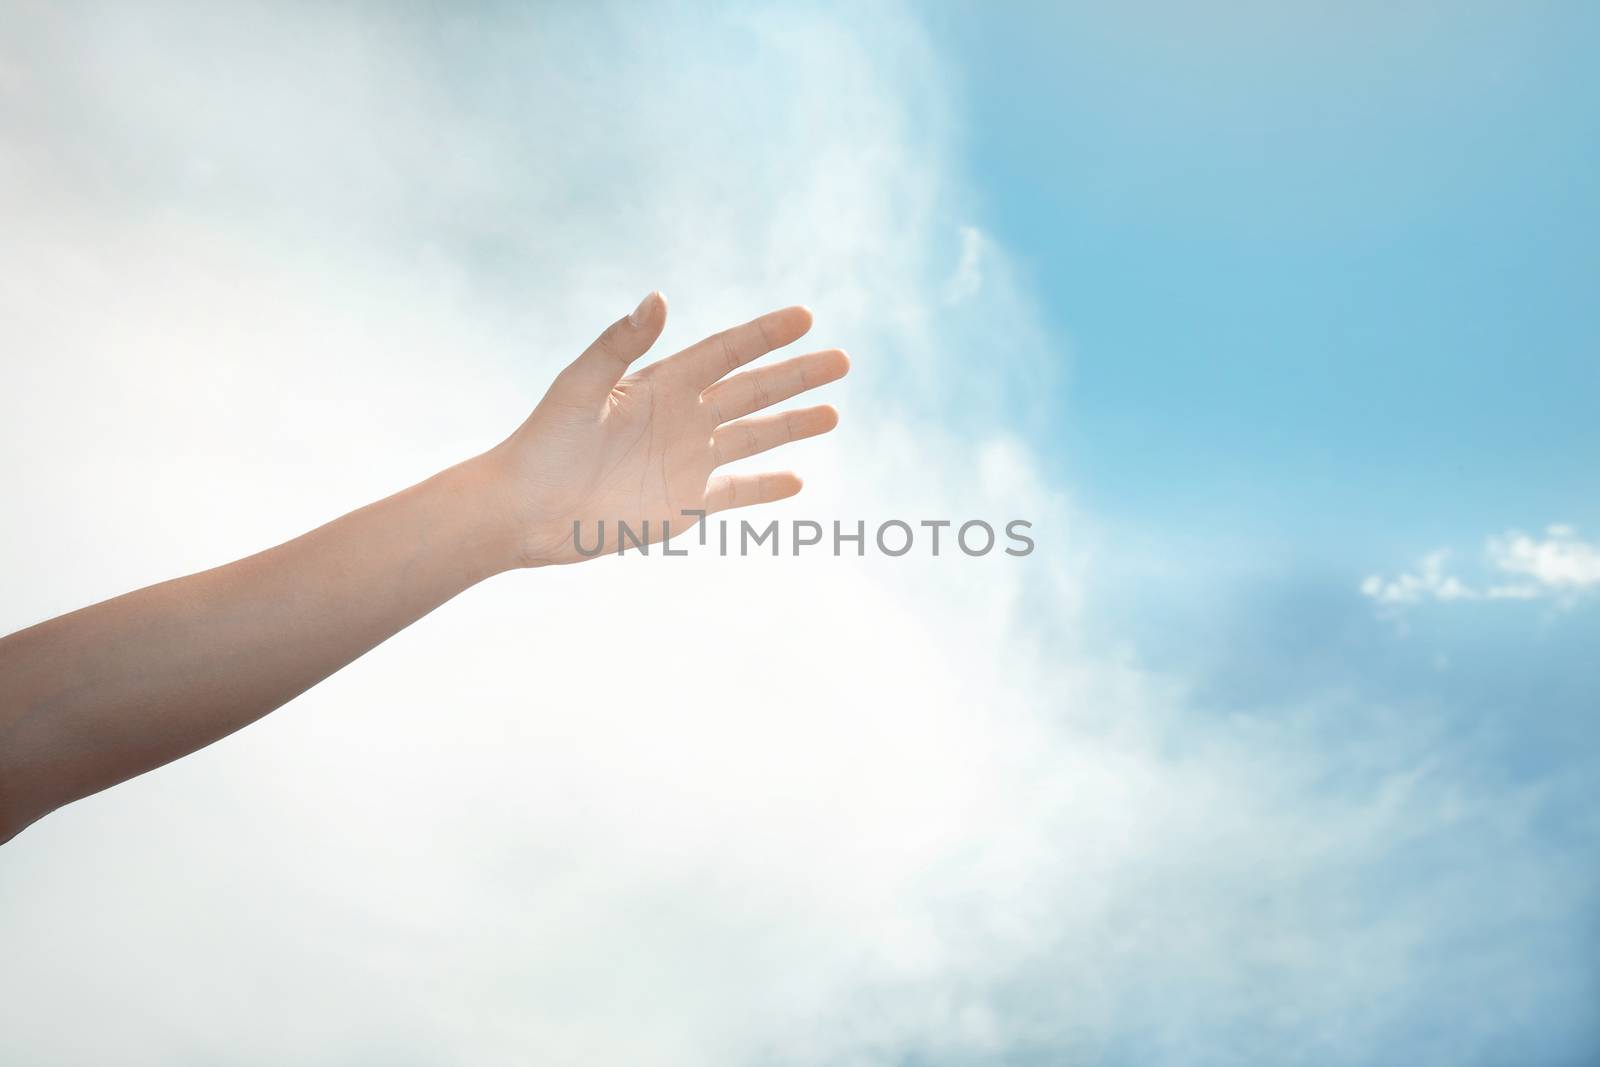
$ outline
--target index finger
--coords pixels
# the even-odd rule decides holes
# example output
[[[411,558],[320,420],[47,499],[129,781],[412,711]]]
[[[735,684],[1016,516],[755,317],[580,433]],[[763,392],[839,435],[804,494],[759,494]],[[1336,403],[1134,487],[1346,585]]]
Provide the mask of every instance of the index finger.
[[[770,312],[748,322],[712,335],[663,361],[675,372],[680,372],[697,388],[704,389],[734,370],[766,353],[789,344],[809,332],[814,318],[808,308],[797,305]]]

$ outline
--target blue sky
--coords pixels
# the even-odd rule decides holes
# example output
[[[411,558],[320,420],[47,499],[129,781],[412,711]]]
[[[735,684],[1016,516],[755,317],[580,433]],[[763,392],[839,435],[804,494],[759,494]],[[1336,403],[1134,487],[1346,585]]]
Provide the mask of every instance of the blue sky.
[[[984,224],[1022,263],[1071,359],[1042,436],[1057,468],[1138,550],[1114,581],[1147,655],[1211,671],[1219,702],[1263,703],[1297,689],[1347,685],[1441,702],[1467,722],[1494,716],[1517,722],[1505,759],[1561,760],[1594,735],[1600,678],[1581,651],[1600,639],[1593,606],[1553,613],[1547,604],[1444,604],[1421,614],[1400,638],[1355,591],[1363,574],[1402,568],[1438,545],[1471,556],[1489,534],[1562,522],[1600,532],[1600,72],[1600,13],[1589,4],[1232,4],[1215,7],[1138,3],[1017,7],[1002,19],[986,4],[933,13],[934,36],[961,63],[964,147]],[[1203,564],[1155,583],[1137,562],[1177,556]]]
[[[987,225],[1029,268],[1048,314],[1076,352],[1070,382],[1063,387],[1055,456],[1095,502],[1134,521],[1292,544],[1295,552],[1359,569],[1423,546],[1519,524],[1600,525],[1600,300],[1600,123],[1593,56],[1600,41],[1600,14],[1586,4],[1221,4],[1018,6],[1008,18],[981,4],[932,20],[964,75],[965,145]]]
[[[981,4],[933,13],[934,34],[962,70],[963,144],[984,226],[1019,259],[1072,363],[1039,436],[1056,470],[1130,549],[1102,580],[1100,604],[1147,661],[1192,680],[1192,715],[1271,721],[1306,701],[1331,703],[1353,733],[1372,728],[1371,710],[1397,707],[1433,732],[1424,748],[1499,786],[1545,790],[1522,834],[1557,856],[1582,857],[1573,875],[1593,889],[1600,792],[1593,784],[1600,733],[1600,613],[1593,602],[1430,602],[1389,616],[1357,592],[1363,575],[1409,569],[1424,551],[1447,546],[1470,567],[1489,535],[1564,522],[1600,534],[1600,9],[1584,4],[1132,4],[1014,6],[1006,18]],[[1506,936],[1524,947],[1481,979],[1504,993],[1552,976],[1528,1025],[1461,1056],[1574,1063],[1594,1047],[1600,938],[1592,906],[1505,928],[1498,901],[1472,903],[1484,944]],[[1389,884],[1419,888],[1449,862],[1423,852],[1385,866]],[[1450,1025],[1422,997],[1406,1038],[1425,1059]]]

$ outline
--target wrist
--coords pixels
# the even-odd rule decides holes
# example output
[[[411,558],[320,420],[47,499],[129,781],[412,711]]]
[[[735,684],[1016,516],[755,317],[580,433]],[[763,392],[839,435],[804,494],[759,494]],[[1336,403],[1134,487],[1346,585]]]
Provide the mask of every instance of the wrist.
[[[444,497],[444,506],[460,520],[456,539],[465,562],[476,581],[524,566],[520,522],[513,506],[513,495],[509,490],[509,480],[492,449],[450,468],[436,476]]]
[[[571,521],[543,512],[528,499],[526,479],[517,468],[515,454],[502,444],[455,467],[479,499],[473,510],[482,516],[485,543],[495,573],[507,570],[533,568],[570,561]]]

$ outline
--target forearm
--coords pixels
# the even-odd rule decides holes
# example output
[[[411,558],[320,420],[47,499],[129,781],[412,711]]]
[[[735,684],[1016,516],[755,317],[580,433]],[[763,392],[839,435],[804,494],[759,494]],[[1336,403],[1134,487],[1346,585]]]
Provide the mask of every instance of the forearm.
[[[246,725],[299,694],[468,587],[514,564],[513,538],[498,507],[490,463],[482,456],[283,544],[221,567],[133,592],[0,639],[0,842],[53,809],[196,750]]]

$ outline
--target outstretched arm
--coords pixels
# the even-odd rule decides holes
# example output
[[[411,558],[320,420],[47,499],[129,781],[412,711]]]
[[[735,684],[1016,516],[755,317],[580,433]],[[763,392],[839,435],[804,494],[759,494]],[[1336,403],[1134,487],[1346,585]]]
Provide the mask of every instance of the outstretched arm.
[[[725,331],[630,375],[627,368],[652,346],[665,324],[666,301],[654,292],[564,370],[526,422],[496,448],[275,548],[218,568],[129,593],[0,639],[0,843],[56,808],[197,750],[275,709],[470,586],[504,570],[581,560],[572,536],[580,523],[588,553],[603,522],[609,549],[620,521],[659,540],[667,522],[684,529],[683,514],[773,501],[797,493],[801,483],[790,473],[715,475],[716,467],[834,427],[838,416],[827,406],[756,416],[762,408],[843,376],[849,363],[839,350],[824,350],[738,373],[738,367],[805,334],[812,320],[805,308],[786,308]]]

